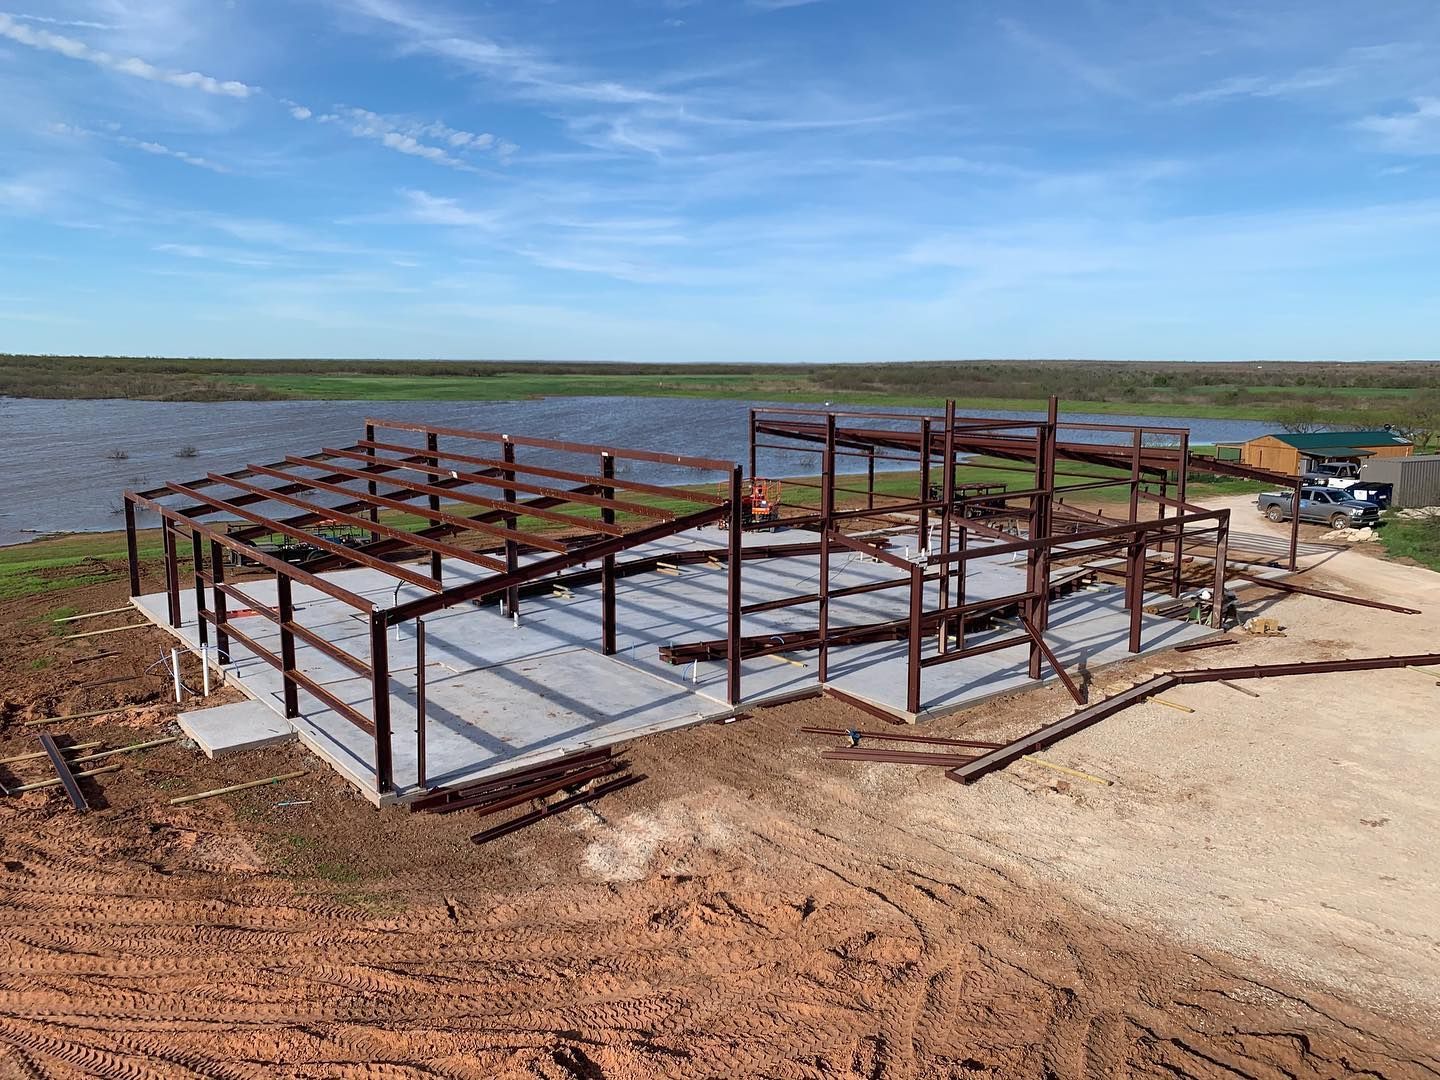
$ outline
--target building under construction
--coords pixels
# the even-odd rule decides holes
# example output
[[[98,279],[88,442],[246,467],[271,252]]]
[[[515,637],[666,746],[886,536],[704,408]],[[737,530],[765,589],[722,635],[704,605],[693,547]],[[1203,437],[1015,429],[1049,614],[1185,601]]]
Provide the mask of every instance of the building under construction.
[[[1186,429],[1064,421],[1052,400],[1047,418],[1023,421],[957,417],[953,401],[937,413],[752,409],[748,464],[512,434],[370,419],[359,441],[124,495],[133,603],[217,668],[287,735],[292,732],[374,801],[409,800],[660,730],[734,716],[743,709],[825,691],[888,719],[914,722],[1054,678],[1083,704],[1089,672],[1106,663],[1211,637],[1223,617],[1230,513],[1188,503],[1186,486],[1196,474],[1240,477],[1293,487],[1296,479],[1190,453]],[[780,508],[769,487],[759,514],[759,454],[774,448],[814,455],[813,478],[786,479]],[[163,534],[165,589],[143,593],[136,531],[153,515]],[[694,482],[669,487],[632,478],[635,468],[659,464],[686,470]],[[188,714],[220,750],[238,713]],[[1065,501],[1109,491],[1103,515]],[[1210,589],[1205,603],[1183,599],[1202,585]]]

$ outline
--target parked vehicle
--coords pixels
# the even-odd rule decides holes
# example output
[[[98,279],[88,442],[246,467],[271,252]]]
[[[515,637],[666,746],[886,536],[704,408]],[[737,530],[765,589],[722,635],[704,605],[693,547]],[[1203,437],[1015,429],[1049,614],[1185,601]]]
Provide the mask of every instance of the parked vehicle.
[[[1301,478],[1311,486],[1323,486],[1346,491],[1350,497],[1361,501],[1372,502],[1384,509],[1389,505],[1393,488],[1390,484],[1362,480],[1360,466],[1346,462],[1319,463],[1310,471],[1303,474]]]
[[[1320,486],[1301,487],[1301,497],[1297,516],[1302,521],[1327,524],[1333,529],[1359,527],[1378,524],[1381,508],[1374,503],[1352,499],[1346,491]],[[1257,507],[1270,520],[1276,522],[1287,520],[1291,517],[1293,496],[1291,492],[1266,492],[1257,497]]]

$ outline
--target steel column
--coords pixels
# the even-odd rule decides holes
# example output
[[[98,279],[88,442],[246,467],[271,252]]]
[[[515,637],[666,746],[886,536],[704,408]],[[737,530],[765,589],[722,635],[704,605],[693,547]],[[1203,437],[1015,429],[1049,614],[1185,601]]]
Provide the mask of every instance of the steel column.
[[[136,527],[135,504],[129,497],[123,499],[130,595],[132,597],[140,596],[140,573]]]
[[[929,544],[929,507],[930,456],[931,442],[931,423],[929,417],[921,419],[920,472],[920,489],[918,498],[919,506],[917,548],[928,549]]]
[[[427,789],[426,760],[426,715],[427,711],[426,692],[426,633],[424,619],[417,619],[415,628],[416,640],[416,703],[417,723],[416,736],[417,758],[417,786],[422,790]]]
[[[215,617],[217,660],[220,664],[229,663],[229,636],[226,629],[227,617],[227,599],[223,589],[225,581],[224,558],[224,549],[220,544],[212,539],[210,543],[211,576],[212,592],[212,610]]]
[[[924,601],[924,571],[917,565],[910,568],[911,579],[909,594],[909,604],[907,690],[907,711],[914,715],[920,712],[921,679],[922,617]]]
[[[1228,513],[1217,523],[1215,541],[1215,557],[1212,608],[1210,619],[1210,626],[1220,629],[1223,625],[1223,614],[1225,603],[1226,568],[1228,548],[1229,517]]]
[[[742,652],[741,647],[742,568],[743,558],[743,469],[736,465],[732,471],[730,480],[729,553],[727,572],[727,699],[730,705],[738,705],[741,699]]]
[[[505,550],[507,573],[514,573],[518,568],[518,542],[507,536],[505,543]],[[513,615],[519,611],[520,594],[518,587],[507,591],[505,599],[505,610]],[[515,461],[515,445],[507,436],[502,447],[502,458],[506,465],[513,465]],[[519,499],[515,488],[507,486],[504,490],[504,502],[514,505]],[[505,527],[513,532],[518,529],[518,517],[513,514],[504,518]],[[501,478],[508,483],[514,484],[516,474],[514,469],[502,470]]]
[[[831,414],[827,417],[825,446],[822,459],[821,524],[820,555],[818,589],[818,617],[819,649],[817,663],[817,677],[822,687],[828,678],[828,639],[830,592],[830,533],[833,526],[834,505],[835,455],[835,416]]]
[[[382,794],[393,790],[388,644],[386,632],[385,611],[373,611],[370,616],[370,642],[372,689],[372,722],[375,734],[375,762],[377,791]]]
[[[192,576],[196,607],[197,635],[199,644],[203,647],[209,644],[208,622],[205,617],[206,601],[204,574],[205,559],[201,533],[191,530]]]
[[[297,668],[294,631],[289,628],[294,619],[294,611],[290,578],[282,573],[277,573],[276,578],[281,652],[284,713],[288,720],[299,716],[298,699],[298,687],[293,675]]]
[[[616,652],[616,601],[615,556],[607,553],[602,560],[602,654],[611,655]],[[614,458],[602,452],[601,457],[601,475],[607,479],[614,479]],[[615,511],[608,506],[601,509],[602,522],[613,524],[615,520]],[[602,488],[602,494],[608,498],[613,498],[614,487]]]
[[[1176,477],[1176,500],[1182,507],[1186,501],[1189,455],[1189,434],[1181,434],[1179,453],[1180,463]],[[1182,558],[1185,526],[1183,522],[1178,527],[1178,533],[1174,542],[1172,558],[1173,562],[1171,596],[1179,597],[1182,584]]]
[[[947,399],[945,409],[945,458],[942,468],[942,495],[941,554],[949,553],[952,543],[952,526],[955,480],[955,451],[954,447],[955,399]],[[950,564],[942,560],[940,567],[939,586],[939,608],[944,609],[949,606],[950,582]],[[938,646],[941,653],[948,651],[950,624],[948,619],[942,619],[939,625],[939,635]]]
[[[438,443],[438,436],[432,432],[426,434],[426,447],[430,455],[427,459],[432,468],[439,470]],[[441,556],[438,551],[432,551],[430,558],[430,575],[437,582],[442,580],[443,572],[443,565]],[[431,510],[438,512],[440,508],[440,499],[437,493],[432,492],[428,497],[428,504]],[[437,524],[439,519],[430,519],[432,525]]]
[[[171,627],[179,628],[182,624],[182,619],[179,586],[178,559],[174,526],[166,518],[162,523],[168,614]]]
[[[365,426],[365,439],[367,443],[373,443],[375,439],[375,426],[368,422]],[[372,479],[367,482],[367,493],[373,497],[378,494],[378,488],[376,480]],[[372,503],[368,511],[371,522],[378,522],[379,514],[379,507]],[[379,533],[372,530],[370,534],[372,544],[379,541]],[[373,446],[366,451],[370,457],[374,458],[377,454]]]

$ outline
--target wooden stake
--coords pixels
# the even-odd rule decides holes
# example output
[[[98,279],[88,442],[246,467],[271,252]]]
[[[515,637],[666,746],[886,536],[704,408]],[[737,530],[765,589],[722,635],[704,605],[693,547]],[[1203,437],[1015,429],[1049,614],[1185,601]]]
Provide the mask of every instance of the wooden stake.
[[[172,736],[155,740],[134,744],[124,747],[87,755],[71,759],[71,763],[79,763],[150,748],[171,743],[178,741],[179,736]]]
[[[66,635],[60,640],[71,640],[109,634],[123,631],[152,626],[150,622],[142,622],[119,627]]]
[[[1030,755],[1025,755],[1024,760],[1053,770],[1071,776],[1106,786],[1112,786],[1114,781],[1098,777]]]
[[[86,719],[101,716],[136,711],[132,708],[123,706],[75,714],[71,714],[28,720],[23,722],[23,726],[32,726],[70,720]]]
[[[11,794],[20,793],[60,785],[61,779],[57,777],[48,780],[27,784],[17,787],[8,789]],[[72,774],[77,779],[115,771],[124,766],[117,763],[96,769]]]
[[[0,759],[0,764],[7,764],[47,757],[47,753],[43,750]],[[102,741],[93,741],[60,748],[65,753],[95,748],[102,745]]]
[[[1228,681],[1220,680],[1220,685],[1224,686],[1233,690],[1257,699],[1261,697],[1261,695],[1249,689]]]
[[[262,779],[239,784],[190,795],[182,796],[170,799],[169,804],[174,805],[187,803],[251,788],[273,784],[305,775],[305,771],[301,770]]]
[[[117,608],[54,619],[53,622],[58,624],[84,620],[105,615],[120,613],[135,610],[131,605]]]
[[[1172,701],[1158,696],[1154,696],[1149,700],[1186,713],[1195,713],[1195,709],[1177,702]]]

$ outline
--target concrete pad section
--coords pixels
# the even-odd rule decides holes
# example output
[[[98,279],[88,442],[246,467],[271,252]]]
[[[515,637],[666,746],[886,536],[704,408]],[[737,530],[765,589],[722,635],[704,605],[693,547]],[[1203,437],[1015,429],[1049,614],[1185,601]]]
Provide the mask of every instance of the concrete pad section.
[[[260,702],[248,700],[221,706],[182,713],[177,717],[180,728],[212,759],[229,754],[283,743],[296,739],[296,732],[282,716]]]
[[[397,798],[409,798],[427,786],[456,785],[537,760],[730,714],[723,660],[672,667],[658,656],[661,645],[725,637],[728,570],[702,561],[684,565],[678,574],[645,573],[617,583],[617,655],[600,655],[600,585],[572,587],[569,594],[526,597],[516,620],[501,614],[498,601],[466,602],[426,616],[426,747],[423,779],[417,750],[415,623],[388,630],[393,772]],[[1052,605],[1050,639],[1068,667],[1124,659],[1128,622],[1119,588],[1100,587],[1060,597]],[[1025,684],[1027,650],[1019,648],[926,669],[922,679],[923,711],[944,712]],[[300,716],[290,722],[304,743],[376,802],[374,738],[301,689]],[[904,642],[882,642],[831,650],[831,679],[841,688],[901,713],[905,705]],[[818,685],[813,652],[749,659],[742,664],[742,707],[781,700]],[[367,663],[370,645],[366,617],[338,601],[297,584],[294,590],[296,621]],[[818,590],[818,556],[746,560],[742,599],[747,605]],[[367,719],[372,713],[370,681],[303,642],[296,642],[298,668]],[[232,639],[225,676],[258,702],[284,715],[280,672]],[[904,618],[908,608],[908,587],[900,587],[836,599],[831,606],[832,627]],[[972,559],[967,577],[967,601],[1023,592],[1024,563],[1006,556]],[[425,594],[378,571],[360,567],[326,577],[385,608]],[[832,558],[832,588],[884,581],[909,582],[905,572],[847,550]],[[744,616],[742,634],[761,635],[814,628],[818,615],[814,602]],[[634,549],[621,559],[726,546],[724,530],[705,528]],[[1210,631],[1147,615],[1142,626],[1145,651],[1206,635]],[[235,623],[262,647],[279,653],[279,630],[268,619],[252,614]],[[816,534],[800,531],[744,534],[745,546],[811,543]],[[197,645],[193,590],[183,589],[180,639]],[[453,585],[487,575],[473,565],[444,562],[444,582]],[[159,625],[167,625],[164,595],[137,597],[136,606]],[[262,604],[275,604],[274,578],[246,580],[244,590]],[[902,555],[914,538],[899,537],[891,549]],[[938,602],[938,584],[930,581],[927,603]]]

